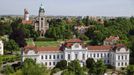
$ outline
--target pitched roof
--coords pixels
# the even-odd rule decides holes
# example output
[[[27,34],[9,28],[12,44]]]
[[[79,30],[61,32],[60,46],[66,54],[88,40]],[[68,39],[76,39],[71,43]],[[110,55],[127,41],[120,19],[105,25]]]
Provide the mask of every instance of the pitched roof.
[[[26,21],[27,20],[22,20],[22,24],[32,24],[34,22],[32,20]]]
[[[68,43],[81,43],[83,41],[79,39],[71,39],[69,40],[65,41]]]
[[[37,51],[61,51],[60,47],[37,47]]]
[[[108,51],[112,49],[112,46],[108,45],[106,46],[88,46],[88,50],[93,51]]]
[[[110,37],[105,39],[105,41],[110,41],[115,40],[119,40],[119,37],[117,36],[118,37],[114,36],[110,36]]]
[[[31,45],[26,45],[28,46],[24,47],[24,51],[26,54],[29,50],[33,50],[37,52],[44,51],[44,52],[53,51],[62,51],[61,47],[38,47]]]

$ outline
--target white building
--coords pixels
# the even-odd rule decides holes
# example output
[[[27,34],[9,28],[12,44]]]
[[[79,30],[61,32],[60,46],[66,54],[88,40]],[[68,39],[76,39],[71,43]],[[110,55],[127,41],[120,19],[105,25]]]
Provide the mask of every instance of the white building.
[[[1,39],[0,42],[0,55],[3,55],[4,53],[4,45]]]
[[[127,67],[129,64],[129,49],[128,49],[123,45],[121,44],[112,46],[110,45],[94,46],[85,46],[81,40],[77,39],[70,39],[72,40],[65,41],[65,43],[59,47],[43,47],[29,46],[25,47],[23,53],[22,58],[23,56],[23,60],[24,62],[25,58],[31,58],[35,60],[36,60],[37,63],[42,63],[46,65],[48,67],[54,67],[58,61],[59,62],[61,60],[67,60],[69,62],[73,60],[77,59],[79,60],[81,65],[84,65],[87,58],[93,58],[96,62],[99,59],[103,59],[105,64],[108,64],[113,66],[117,69],[121,68],[122,67]]]

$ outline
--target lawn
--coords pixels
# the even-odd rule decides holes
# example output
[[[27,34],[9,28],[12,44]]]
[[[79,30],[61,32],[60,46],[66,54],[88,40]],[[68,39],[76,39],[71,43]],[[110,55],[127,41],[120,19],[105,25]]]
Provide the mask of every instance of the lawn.
[[[58,41],[34,41],[35,45],[38,46],[59,46],[60,44],[60,42]],[[28,40],[26,41],[28,45],[33,45],[32,40]]]
[[[38,46],[59,46],[61,44],[59,42],[55,41],[35,41],[35,45]]]

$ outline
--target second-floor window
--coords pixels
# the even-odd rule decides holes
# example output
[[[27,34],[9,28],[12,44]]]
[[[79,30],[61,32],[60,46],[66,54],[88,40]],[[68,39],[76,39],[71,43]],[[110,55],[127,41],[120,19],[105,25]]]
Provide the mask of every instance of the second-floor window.
[[[70,54],[68,54],[68,60],[70,60]]]

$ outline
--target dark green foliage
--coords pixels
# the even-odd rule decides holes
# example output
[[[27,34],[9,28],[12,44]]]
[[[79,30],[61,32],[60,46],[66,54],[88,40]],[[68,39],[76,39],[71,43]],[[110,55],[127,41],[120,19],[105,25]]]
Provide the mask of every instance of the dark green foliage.
[[[95,67],[95,62],[93,58],[88,58],[86,61],[86,66],[89,70],[91,67]]]
[[[47,69],[48,68],[44,67],[44,65],[35,64],[37,63],[33,60],[31,59],[26,59],[24,62],[22,69],[22,74],[25,75],[44,75],[45,73],[46,71],[47,73]]]
[[[49,22],[50,26],[49,30],[47,31],[45,36],[49,38],[54,38],[55,40],[60,39],[64,39],[62,40],[67,39],[68,39],[72,38],[73,34],[72,36],[72,26],[67,24],[64,20],[58,19],[54,19]]]
[[[82,67],[81,66],[78,60],[74,60],[70,62],[69,61],[67,69],[64,70],[61,75],[85,75],[85,74]]]
[[[95,59],[89,58],[86,60],[86,66],[89,70],[88,74],[89,73],[91,75],[91,74],[98,75],[103,75],[105,73],[106,69],[106,67],[104,63],[101,59],[96,62],[93,60]]]
[[[62,60],[56,64],[55,68],[59,68],[59,69],[63,70],[67,68],[67,61],[66,60]]]
[[[3,70],[3,71],[5,75],[10,75],[8,74],[14,73],[14,69],[9,65],[5,66],[5,68]]]
[[[127,75],[134,75],[134,65],[131,65],[127,67]]]
[[[15,41],[11,39],[12,40],[10,40],[6,42],[5,43],[4,47],[6,50],[11,52],[12,54],[14,50],[15,51],[16,51],[20,50],[18,45]]]

